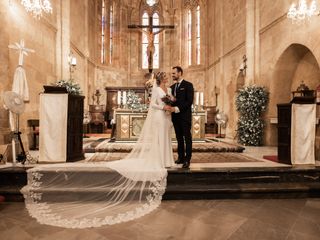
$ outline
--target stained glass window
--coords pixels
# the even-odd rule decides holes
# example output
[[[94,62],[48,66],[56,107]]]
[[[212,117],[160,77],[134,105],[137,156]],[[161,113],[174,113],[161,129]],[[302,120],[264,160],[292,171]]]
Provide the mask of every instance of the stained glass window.
[[[101,17],[101,62],[103,65],[106,61],[106,57],[105,42],[105,30],[106,26],[105,11],[105,0],[102,0]]]
[[[188,10],[187,17],[187,41],[188,57],[188,65],[191,65],[192,63],[192,19],[191,10]]]
[[[196,56],[197,64],[200,64],[201,60],[200,62],[200,6],[197,6],[196,11],[197,22],[196,23]]]
[[[156,34],[154,38],[154,45],[155,49],[153,57],[153,67],[154,69],[158,69],[159,67],[159,34]],[[158,26],[160,23],[159,17],[158,13],[154,13],[153,16],[153,25]],[[153,31],[154,32],[158,31],[159,29],[154,28]]]
[[[110,54],[109,56],[110,60],[110,64],[112,63],[113,51],[113,41],[114,31],[114,27],[113,10],[113,5],[111,2],[110,9],[110,43],[109,47],[110,49]]]
[[[142,67],[143,69],[147,69],[148,67],[148,58],[147,54],[148,40],[146,33],[142,33]],[[142,17],[142,25],[148,25],[149,23],[149,17],[148,13],[144,13]],[[148,29],[146,28],[143,30],[148,31]]]

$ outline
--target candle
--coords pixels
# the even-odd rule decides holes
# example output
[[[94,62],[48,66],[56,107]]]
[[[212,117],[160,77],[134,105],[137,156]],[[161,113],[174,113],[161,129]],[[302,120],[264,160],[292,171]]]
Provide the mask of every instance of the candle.
[[[199,104],[199,92],[195,92],[195,105],[198,106]]]
[[[120,105],[121,105],[121,91],[118,91],[117,98],[117,104]]]
[[[202,92],[200,92],[200,105],[203,106],[204,104],[204,93]]]
[[[127,101],[127,93],[128,92],[124,91],[122,96],[123,98],[123,105],[126,105]]]
[[[72,66],[76,66],[77,64],[77,59],[75,57],[71,57],[71,64]]]

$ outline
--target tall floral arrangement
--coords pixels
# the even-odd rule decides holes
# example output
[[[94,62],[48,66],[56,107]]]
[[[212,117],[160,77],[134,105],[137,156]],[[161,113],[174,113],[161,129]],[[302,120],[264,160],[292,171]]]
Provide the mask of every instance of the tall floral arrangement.
[[[263,135],[264,123],[263,119],[261,118],[262,112],[266,111],[269,98],[269,94],[265,87],[261,87],[253,85],[247,86],[242,89],[240,89],[236,98],[236,108],[240,115],[237,125],[238,129],[237,130],[238,142],[244,145],[258,146],[262,144]]]

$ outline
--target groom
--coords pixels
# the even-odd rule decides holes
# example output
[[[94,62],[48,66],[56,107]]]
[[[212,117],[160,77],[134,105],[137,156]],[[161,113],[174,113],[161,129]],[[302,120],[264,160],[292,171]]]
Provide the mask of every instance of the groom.
[[[172,120],[175,131],[178,144],[178,160],[174,163],[179,164],[183,164],[183,168],[189,168],[192,155],[192,138],[191,131],[192,113],[191,108],[193,101],[194,95],[194,91],[193,84],[183,79],[183,69],[179,66],[173,67],[172,76],[173,79],[176,83],[171,86],[172,92],[176,99],[171,110],[172,112]]]

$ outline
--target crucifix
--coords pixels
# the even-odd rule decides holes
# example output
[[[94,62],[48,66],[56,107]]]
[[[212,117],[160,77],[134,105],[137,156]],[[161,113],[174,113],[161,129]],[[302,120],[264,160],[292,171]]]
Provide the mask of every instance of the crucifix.
[[[128,28],[132,28],[137,29],[143,33],[145,33],[147,37],[148,41],[147,51],[148,59],[148,65],[149,73],[152,73],[153,69],[153,58],[155,50],[154,41],[155,35],[156,35],[167,29],[174,29],[174,25],[153,25],[153,17],[151,16],[149,16],[149,24],[147,25],[138,25],[132,24],[134,25],[128,25]],[[154,31],[154,29],[157,29],[157,31]]]
[[[11,49],[13,49],[19,52],[19,61],[18,65],[21,66],[23,65],[24,55],[28,56],[28,52],[34,53],[35,51],[32,49],[26,48],[24,42],[23,38],[21,41],[20,39],[20,43],[18,43],[12,44],[8,46]]]

